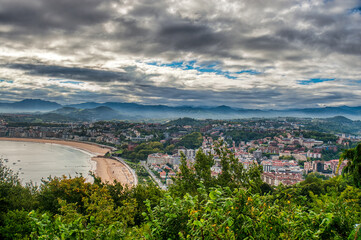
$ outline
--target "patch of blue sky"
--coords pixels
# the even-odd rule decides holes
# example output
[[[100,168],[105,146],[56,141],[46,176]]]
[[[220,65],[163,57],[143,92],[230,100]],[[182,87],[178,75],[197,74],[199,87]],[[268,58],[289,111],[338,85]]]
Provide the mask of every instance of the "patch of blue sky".
[[[154,62],[156,61],[152,62],[148,62],[145,64],[149,65],[156,66],[158,65],[158,62]]]
[[[220,68],[221,63],[217,61],[198,64],[196,60],[191,60],[193,61],[177,61],[169,63],[149,62],[148,65],[163,67],[179,68],[185,70],[195,70],[201,73],[213,73],[217,75],[222,75],[229,79],[237,79],[237,75],[245,73],[248,74],[252,75],[261,74],[261,73],[255,70],[244,70],[237,72],[235,72],[225,71]]]
[[[260,72],[255,70],[249,69],[251,70],[243,70],[235,73],[237,74],[241,74],[246,73],[252,75],[257,75],[262,73]]]
[[[76,81],[61,81],[61,83],[67,83],[71,84],[78,85],[84,82]]]
[[[15,81],[9,80],[0,79],[0,83],[3,82],[9,83],[13,83]]]
[[[349,86],[360,86],[361,82],[361,80],[352,80],[354,81],[350,81],[346,84]]]
[[[313,79],[303,80],[299,80],[298,83],[302,85],[308,85],[318,83],[329,81],[332,81],[336,79],[334,78],[311,78]]]
[[[358,14],[356,13],[361,14],[361,6],[359,6],[348,10],[348,13],[351,14]]]
[[[51,81],[59,81],[61,83],[67,83],[77,85],[84,83],[80,81],[77,81],[69,80],[58,78],[60,79],[54,78],[52,79],[48,79]]]

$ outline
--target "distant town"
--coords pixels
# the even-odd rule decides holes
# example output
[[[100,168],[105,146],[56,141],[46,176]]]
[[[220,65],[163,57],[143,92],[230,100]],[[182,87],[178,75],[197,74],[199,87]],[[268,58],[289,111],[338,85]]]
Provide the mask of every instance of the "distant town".
[[[193,164],[198,151],[212,155],[215,163],[211,170],[214,177],[221,173],[220,160],[215,152],[215,148],[220,144],[234,154],[238,161],[242,163],[246,169],[253,165],[261,165],[263,169],[262,178],[264,182],[274,186],[295,184],[303,180],[310,172],[321,178],[327,178],[340,174],[348,161],[344,161],[339,167],[339,157],[342,150],[353,146],[361,140],[360,136],[340,132],[336,133],[332,124],[328,132],[315,129],[315,120],[309,119],[305,120],[294,118],[254,119],[232,120],[197,120],[189,118],[185,118],[169,121],[165,123],[138,123],[118,121],[83,122],[69,123],[43,122],[39,123],[19,122],[9,121],[6,115],[0,118],[0,137],[21,138],[45,138],[89,142],[112,146],[114,150],[109,155],[124,159],[131,167],[137,170],[138,177],[143,179],[139,182],[155,181],[163,188],[167,188],[173,181],[177,174],[182,156],[189,164]]]

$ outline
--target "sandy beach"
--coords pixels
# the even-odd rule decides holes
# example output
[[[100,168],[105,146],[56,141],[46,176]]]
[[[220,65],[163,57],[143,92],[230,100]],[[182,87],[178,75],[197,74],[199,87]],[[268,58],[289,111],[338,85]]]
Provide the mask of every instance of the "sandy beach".
[[[111,183],[115,180],[125,185],[126,184],[132,186],[134,182],[134,179],[132,174],[124,164],[118,161],[111,159],[102,157],[111,149],[99,145],[88,143],[59,140],[47,139],[18,138],[9,138],[1,137],[0,141],[13,141],[30,142],[45,143],[65,145],[85,151],[89,152],[93,155],[92,160],[96,162],[96,168],[95,172],[97,176],[101,178],[103,182],[107,182]]]

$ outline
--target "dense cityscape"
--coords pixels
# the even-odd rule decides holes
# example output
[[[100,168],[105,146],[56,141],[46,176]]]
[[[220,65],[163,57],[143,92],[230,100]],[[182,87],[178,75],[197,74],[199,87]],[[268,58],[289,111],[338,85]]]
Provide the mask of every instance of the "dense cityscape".
[[[172,178],[176,177],[182,156],[191,164],[193,164],[197,151],[212,155],[215,162],[211,169],[212,176],[216,177],[222,171],[219,158],[216,153],[215,149],[220,143],[226,148],[247,168],[251,165],[259,165],[263,167],[262,180],[271,185],[276,186],[280,184],[289,185],[301,182],[310,173],[314,173],[325,179],[338,175],[347,164],[346,160],[339,166],[339,157],[342,150],[352,146],[361,139],[357,136],[343,133],[333,134],[311,130],[310,119],[304,120],[295,118],[255,119],[234,121],[197,120],[186,118],[160,123],[136,123],[116,121],[105,121],[89,123],[85,122],[69,123],[24,123],[25,127],[16,122],[6,122],[6,116],[0,119],[0,137],[21,138],[44,138],[96,143],[108,145],[114,147],[111,155],[123,158],[136,168],[143,167],[149,172],[145,180],[149,181],[149,175],[164,188],[173,183]]]

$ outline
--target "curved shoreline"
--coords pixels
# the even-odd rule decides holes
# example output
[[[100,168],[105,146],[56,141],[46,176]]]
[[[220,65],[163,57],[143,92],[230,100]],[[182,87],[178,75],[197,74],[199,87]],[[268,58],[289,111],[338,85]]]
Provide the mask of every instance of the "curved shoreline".
[[[12,141],[25,142],[46,143],[63,145],[67,146],[90,153],[92,155],[91,160],[96,163],[95,171],[95,175],[101,178],[103,183],[107,182],[111,183],[115,180],[119,182],[124,185],[134,186],[134,180],[132,174],[124,164],[120,162],[113,159],[105,158],[103,156],[112,149],[109,147],[101,146],[96,144],[72,141],[68,141],[55,139],[47,139],[25,138],[16,138],[0,137],[0,141]]]

